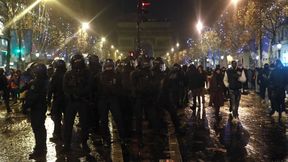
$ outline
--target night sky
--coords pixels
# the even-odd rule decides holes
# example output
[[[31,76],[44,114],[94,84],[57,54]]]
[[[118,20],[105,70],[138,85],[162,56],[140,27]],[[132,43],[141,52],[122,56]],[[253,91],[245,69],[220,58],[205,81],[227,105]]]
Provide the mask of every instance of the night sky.
[[[184,40],[189,37],[193,34],[197,18],[201,16],[206,26],[211,26],[219,16],[223,10],[226,6],[228,0],[149,0],[151,3],[151,7],[149,10],[149,18],[154,19],[160,19],[158,20],[168,19],[175,24],[175,27],[179,34],[180,39]],[[137,0],[81,0],[81,4],[78,6],[74,6],[68,2],[72,0],[65,0],[68,1],[67,6],[74,9],[78,11],[80,7],[81,13],[85,18],[91,18],[105,8],[105,11],[98,18],[93,21],[95,27],[99,33],[109,34],[115,29],[115,25],[119,19],[125,15],[130,15],[136,12],[136,8]]]

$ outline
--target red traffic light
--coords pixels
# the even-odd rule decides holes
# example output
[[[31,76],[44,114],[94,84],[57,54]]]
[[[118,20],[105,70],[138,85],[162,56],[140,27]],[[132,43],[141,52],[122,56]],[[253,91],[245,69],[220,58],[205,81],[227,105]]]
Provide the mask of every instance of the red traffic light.
[[[151,4],[150,2],[142,2],[142,7],[145,8],[149,7]]]

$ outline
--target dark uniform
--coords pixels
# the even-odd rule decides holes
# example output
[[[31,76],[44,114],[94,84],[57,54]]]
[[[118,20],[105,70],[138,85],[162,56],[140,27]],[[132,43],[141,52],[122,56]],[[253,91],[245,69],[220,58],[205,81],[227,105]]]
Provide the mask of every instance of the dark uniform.
[[[180,98],[179,97],[179,86],[183,86],[178,84],[182,81],[179,81],[179,78],[180,79],[178,75],[179,75],[180,67],[178,66],[174,66],[169,75],[162,80],[161,85],[161,90],[160,99],[161,107],[165,109],[169,114],[175,127],[175,132],[181,134],[184,132],[182,131],[184,130],[180,129],[180,122],[179,118],[177,114],[178,102]]]
[[[132,117],[133,119],[133,109],[134,99],[132,96],[132,91],[131,74],[134,70],[134,69],[131,58],[126,58],[125,60],[121,61],[120,66],[119,68],[118,66],[118,71],[121,79],[121,83],[120,98],[120,108],[122,113],[123,119],[124,128],[127,136],[129,139],[132,135],[133,125]]]
[[[98,80],[99,97],[99,101],[98,105],[100,117],[100,121],[101,133],[103,141],[105,147],[109,147],[111,143],[111,136],[109,132],[108,121],[109,121],[108,116],[109,111],[110,111],[117,126],[119,133],[120,138],[122,139],[125,137],[125,133],[123,125],[122,116],[121,111],[119,107],[119,92],[121,84],[120,78],[116,74],[114,70],[114,64],[112,60],[111,59],[107,59],[103,66],[104,71],[100,74],[99,81]]]
[[[6,109],[8,113],[12,112],[12,111],[9,104],[9,94],[8,85],[8,81],[5,75],[4,74],[4,70],[2,67],[0,70],[0,92],[3,94],[0,94],[1,95],[2,95],[5,105]]]
[[[61,123],[62,119],[62,115],[65,111],[66,104],[64,91],[63,90],[63,81],[64,75],[66,71],[66,65],[64,61],[62,60],[55,60],[53,63],[55,71],[52,76],[49,84],[48,95],[48,103],[51,103],[51,100],[53,96],[53,101],[51,111],[51,117],[54,123],[54,129],[53,136],[51,139],[52,141],[61,139],[61,129],[62,125]]]
[[[88,108],[90,87],[89,82],[89,73],[86,67],[84,57],[80,54],[76,54],[72,56],[70,63],[72,67],[72,70],[66,72],[64,76],[63,85],[63,89],[66,97],[67,103],[64,119],[64,153],[70,150],[72,131],[76,113],[78,113],[80,118],[81,136],[81,140],[82,148],[85,152],[89,152],[90,150],[87,144],[88,136],[88,128],[89,126],[87,120],[88,120],[87,116]]]
[[[100,119],[98,109],[99,96],[98,84],[100,74],[102,71],[102,66],[99,61],[99,57],[96,55],[91,55],[88,55],[88,68],[90,75],[90,85],[91,89],[90,104],[89,126],[94,134],[99,132],[99,121]]]
[[[133,92],[135,96],[136,100],[135,106],[135,110],[134,110],[136,118],[136,131],[138,138],[140,144],[142,144],[142,134],[143,136],[142,129],[142,124],[143,112],[145,112],[154,132],[155,133],[159,133],[160,126],[159,125],[159,121],[157,115],[157,111],[154,106],[155,101],[156,97],[154,91],[151,80],[152,80],[153,76],[152,72],[149,67],[151,67],[149,58],[145,57],[144,58],[140,58],[139,63],[139,68],[135,70],[132,74]]]
[[[29,158],[34,159],[40,156],[42,156],[46,154],[46,140],[47,136],[46,132],[45,123],[47,108],[47,103],[46,98],[48,86],[47,67],[43,64],[34,64],[31,68],[32,74],[34,75],[34,79],[30,82],[26,98],[26,103],[31,109],[30,113],[32,129],[35,137],[35,146],[33,151],[29,156]]]

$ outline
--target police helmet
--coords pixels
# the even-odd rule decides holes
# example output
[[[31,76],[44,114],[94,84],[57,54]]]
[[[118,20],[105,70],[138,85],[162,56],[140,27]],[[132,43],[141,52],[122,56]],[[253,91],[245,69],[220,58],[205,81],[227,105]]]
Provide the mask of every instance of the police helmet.
[[[75,69],[79,70],[80,69],[84,69],[85,67],[85,61],[83,56],[79,53],[74,55],[73,55],[70,60],[70,65],[71,63],[72,70]]]
[[[114,63],[112,59],[106,59],[103,66],[103,70],[105,71],[114,70]]]
[[[87,57],[89,65],[92,64],[100,63],[99,62],[99,57],[98,56],[93,54],[89,54]]]
[[[180,70],[181,69],[181,65],[176,63],[173,65],[173,69],[176,70]]]
[[[146,55],[142,55],[138,57],[138,63],[140,66],[140,68],[145,69],[152,67],[151,66],[150,60],[148,56]]]
[[[52,64],[53,64],[53,67],[57,70],[64,70],[65,72],[66,68],[66,64],[64,60],[58,59],[56,60],[54,60]]]
[[[41,63],[36,63],[31,66],[31,71],[34,76],[34,77],[39,78],[46,78],[47,76],[47,68],[45,64]]]
[[[153,67],[158,68],[160,68],[162,64],[163,66],[164,62],[161,57],[157,57],[157,58],[153,60]]]

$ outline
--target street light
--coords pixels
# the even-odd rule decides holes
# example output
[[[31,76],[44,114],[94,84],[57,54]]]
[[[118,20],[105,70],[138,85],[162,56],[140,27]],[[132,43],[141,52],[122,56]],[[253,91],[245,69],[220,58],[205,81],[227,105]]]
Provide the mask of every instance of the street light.
[[[233,57],[230,55],[228,55],[227,58],[227,60],[229,63],[233,61]]]
[[[203,29],[203,24],[200,19],[199,21],[198,19],[197,25],[196,23],[196,28],[199,34],[201,34],[201,33]]]
[[[114,49],[114,45],[111,45],[111,49]]]
[[[104,37],[102,37],[101,40],[102,43],[106,42],[106,38]]]
[[[38,58],[40,55],[40,53],[36,53],[35,56]]]
[[[180,44],[178,43],[177,42],[176,47],[179,48]]]
[[[278,59],[281,59],[281,52],[282,44],[280,43],[277,44],[278,54]]]
[[[82,30],[85,31],[89,29],[90,27],[88,22],[82,22]]]
[[[231,0],[232,4],[236,7],[240,0]]]
[[[176,50],[173,48],[171,48],[171,52],[174,52]]]

